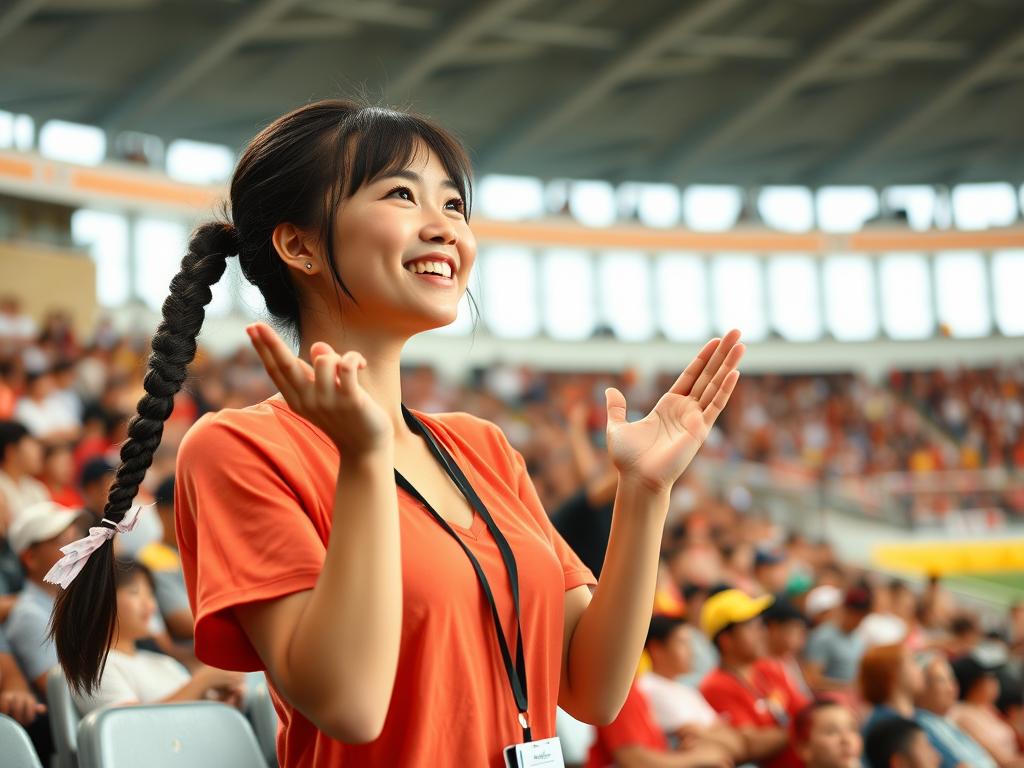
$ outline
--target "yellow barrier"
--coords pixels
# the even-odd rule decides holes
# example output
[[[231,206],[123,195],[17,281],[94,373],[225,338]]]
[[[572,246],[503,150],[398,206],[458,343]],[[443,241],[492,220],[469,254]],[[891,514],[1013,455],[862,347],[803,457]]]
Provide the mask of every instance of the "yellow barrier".
[[[973,542],[931,542],[876,545],[873,554],[873,561],[876,566],[888,570],[940,575],[974,573],[990,573],[1004,571],[1024,571],[1024,538]]]

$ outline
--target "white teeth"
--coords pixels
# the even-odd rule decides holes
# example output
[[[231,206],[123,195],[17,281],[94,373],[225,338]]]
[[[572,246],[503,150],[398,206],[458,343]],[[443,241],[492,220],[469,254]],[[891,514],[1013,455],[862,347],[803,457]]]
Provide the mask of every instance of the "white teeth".
[[[411,272],[419,274],[432,273],[440,275],[448,278],[452,278],[452,268],[447,262],[423,261],[418,262],[407,264],[406,269]]]

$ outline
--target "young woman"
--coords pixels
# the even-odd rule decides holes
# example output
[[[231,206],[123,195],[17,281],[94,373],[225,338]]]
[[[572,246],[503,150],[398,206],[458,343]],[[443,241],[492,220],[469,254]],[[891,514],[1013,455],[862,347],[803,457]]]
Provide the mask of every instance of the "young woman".
[[[109,536],[132,523],[124,519],[194,355],[205,307],[230,255],[238,255],[244,275],[260,289],[275,323],[298,339],[298,355],[265,323],[251,325],[248,335],[281,394],[249,408],[224,410],[201,418],[181,444],[177,469],[177,536],[196,623],[196,655],[214,666],[267,672],[282,722],[277,749],[282,766],[501,766],[506,747],[554,737],[556,703],[581,720],[605,724],[614,718],[630,687],[646,633],[670,488],[694,456],[735,387],[742,348],[737,330],[708,343],[644,420],[627,423],[625,398],[614,388],[607,391],[609,454],[620,475],[611,534],[600,585],[553,530],[519,456],[496,426],[462,413],[431,415],[404,410],[400,388],[400,351],[412,335],[453,322],[475,259],[477,246],[468,223],[470,170],[465,151],[448,133],[421,117],[340,100],[305,105],[264,128],[243,153],[230,186],[231,219],[197,228],[163,309],[141,401],[95,542],[105,539],[82,573],[61,596],[54,620],[59,655],[71,683],[88,690],[98,679],[113,617]]]
[[[216,698],[236,705],[240,703],[244,688],[244,676],[238,672],[226,671],[203,665],[191,673],[182,665],[167,655],[138,649],[135,643],[151,635],[150,622],[157,607],[150,574],[141,565],[129,560],[117,560],[115,566],[117,627],[104,669],[95,689],[89,695],[80,690],[72,693],[76,705],[82,715],[96,708],[111,705],[170,702]]]

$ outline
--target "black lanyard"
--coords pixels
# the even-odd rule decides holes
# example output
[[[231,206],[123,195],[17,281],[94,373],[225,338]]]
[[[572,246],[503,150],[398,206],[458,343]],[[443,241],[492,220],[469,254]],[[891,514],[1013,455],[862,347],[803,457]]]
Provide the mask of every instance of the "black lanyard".
[[[394,473],[397,484],[419,502],[441,526],[461,547],[472,564],[490,607],[499,647],[512,691],[519,713],[519,722],[522,728],[525,742],[532,741],[528,712],[527,681],[521,625],[519,587],[517,565],[511,548],[490,514],[454,460],[436,440],[427,428],[403,405],[402,410],[407,425],[424,437],[432,453],[487,526],[499,550],[509,577],[516,620],[517,647],[516,660],[514,668],[503,628],[489,582],[476,557],[450,525],[396,469]]]

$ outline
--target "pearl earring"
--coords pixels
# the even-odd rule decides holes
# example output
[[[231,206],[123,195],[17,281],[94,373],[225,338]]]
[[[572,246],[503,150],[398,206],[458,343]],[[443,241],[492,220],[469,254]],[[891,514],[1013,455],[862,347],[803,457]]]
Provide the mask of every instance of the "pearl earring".
[[[312,269],[312,263],[308,262],[305,263],[305,268],[308,270]]]

